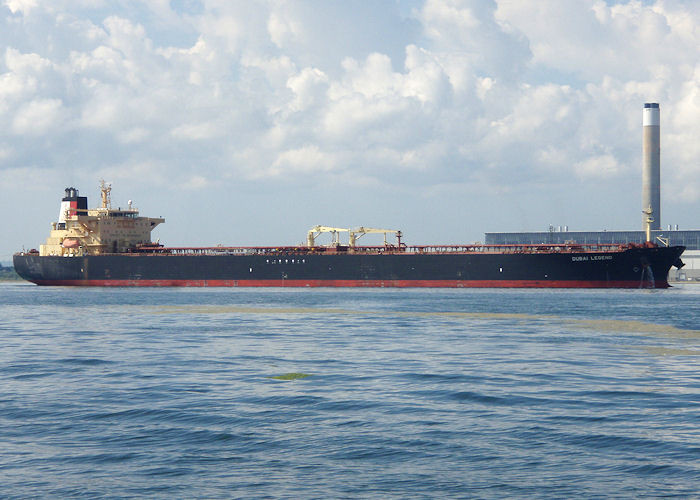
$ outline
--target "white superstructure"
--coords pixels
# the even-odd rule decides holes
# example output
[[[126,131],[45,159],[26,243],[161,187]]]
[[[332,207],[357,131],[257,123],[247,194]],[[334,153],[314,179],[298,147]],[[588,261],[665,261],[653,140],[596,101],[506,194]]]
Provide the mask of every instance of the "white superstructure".
[[[139,211],[130,204],[127,209],[112,209],[110,197],[111,186],[101,182],[102,207],[87,210],[87,198],[78,196],[76,188],[66,188],[66,196],[62,201],[58,221],[51,224],[51,232],[45,243],[40,246],[40,255],[73,256],[127,252],[141,245],[151,244],[151,231],[159,224],[164,222],[163,218],[139,217]]]

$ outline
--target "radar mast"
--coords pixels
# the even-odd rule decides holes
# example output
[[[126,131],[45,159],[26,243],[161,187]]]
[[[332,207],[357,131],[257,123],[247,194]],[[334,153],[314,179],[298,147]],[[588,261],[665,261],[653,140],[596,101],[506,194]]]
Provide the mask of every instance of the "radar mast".
[[[102,204],[102,208],[111,209],[111,184],[107,184],[103,179],[100,182],[100,187]]]

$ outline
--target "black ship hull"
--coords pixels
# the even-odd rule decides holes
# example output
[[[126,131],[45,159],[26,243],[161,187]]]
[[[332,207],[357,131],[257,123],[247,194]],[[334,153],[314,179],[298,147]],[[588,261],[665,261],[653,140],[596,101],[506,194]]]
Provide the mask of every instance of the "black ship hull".
[[[528,287],[551,288],[668,288],[667,276],[672,265],[682,265],[679,259],[685,247],[671,247],[638,247],[607,251],[540,251],[489,253],[485,252],[457,253],[323,253],[277,250],[273,253],[231,254],[180,254],[163,251],[155,253],[112,254],[65,257],[26,253],[14,255],[14,266],[20,277],[40,285],[87,286],[206,286],[381,287]]]

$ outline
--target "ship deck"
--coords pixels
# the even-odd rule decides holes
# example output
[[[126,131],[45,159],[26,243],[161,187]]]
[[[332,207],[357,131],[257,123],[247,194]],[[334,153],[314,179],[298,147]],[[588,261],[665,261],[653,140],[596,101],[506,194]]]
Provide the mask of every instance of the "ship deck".
[[[532,254],[555,253],[582,253],[621,252],[631,248],[642,248],[648,245],[626,244],[530,244],[490,245],[475,244],[471,245],[437,245],[397,246],[392,245],[382,246],[318,246],[314,247],[296,246],[267,247],[263,246],[245,246],[227,247],[223,246],[207,247],[177,247],[143,246],[129,253],[140,255],[277,255],[357,254],[364,255],[401,254],[415,255],[426,254]]]

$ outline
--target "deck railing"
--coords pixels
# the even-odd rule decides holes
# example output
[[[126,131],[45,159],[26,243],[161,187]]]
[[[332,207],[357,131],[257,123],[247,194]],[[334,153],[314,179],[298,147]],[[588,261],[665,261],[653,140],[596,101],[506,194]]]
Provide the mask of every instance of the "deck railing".
[[[388,246],[333,246],[329,247],[321,246],[312,247],[300,246],[265,247],[227,247],[223,246],[207,247],[178,247],[142,246],[132,250],[128,253],[142,255],[285,255],[326,255],[349,254],[357,255],[378,254],[477,254],[560,253],[584,253],[619,252],[627,249],[644,247],[650,245],[624,244],[528,244],[506,245],[451,245],[446,245]]]

